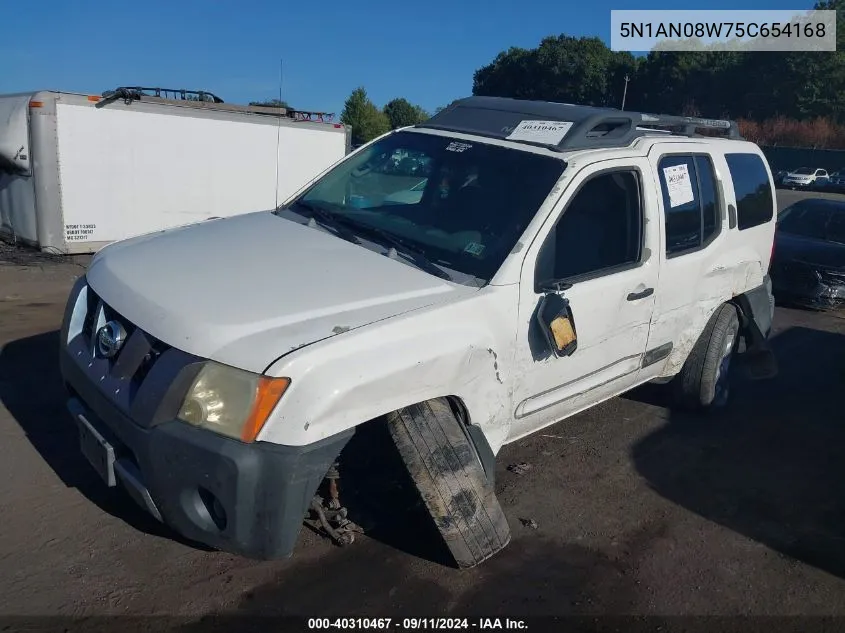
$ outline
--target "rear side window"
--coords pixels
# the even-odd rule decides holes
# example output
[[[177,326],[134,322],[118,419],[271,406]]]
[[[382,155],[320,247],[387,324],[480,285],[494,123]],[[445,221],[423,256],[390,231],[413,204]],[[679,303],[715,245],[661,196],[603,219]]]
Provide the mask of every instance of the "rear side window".
[[[699,249],[713,239],[719,230],[720,213],[716,181],[712,162],[707,155],[670,155],[660,159],[659,172],[665,213],[666,255],[675,256]]]
[[[732,153],[725,156],[736,194],[737,208],[737,222],[739,230],[743,230],[764,224],[772,220],[774,212],[774,201],[771,186],[766,168],[759,155],[747,153]]]

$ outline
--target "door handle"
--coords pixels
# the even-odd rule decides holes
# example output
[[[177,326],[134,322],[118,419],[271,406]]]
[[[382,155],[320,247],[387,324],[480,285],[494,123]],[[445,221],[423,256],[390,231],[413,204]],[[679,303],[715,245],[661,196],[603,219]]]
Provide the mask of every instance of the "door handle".
[[[629,293],[627,296],[627,301],[634,301],[649,297],[654,293],[654,288],[647,288],[641,292]]]
[[[735,206],[728,204],[728,210],[729,228],[734,229],[737,224],[737,212]]]

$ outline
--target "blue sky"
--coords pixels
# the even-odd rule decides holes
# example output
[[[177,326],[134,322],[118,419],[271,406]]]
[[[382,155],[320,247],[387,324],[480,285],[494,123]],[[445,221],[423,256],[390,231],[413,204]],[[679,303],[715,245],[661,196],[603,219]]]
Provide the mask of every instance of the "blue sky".
[[[254,0],[133,0],[45,0],[41,2],[11,1],[0,23],[0,94],[44,88],[96,94],[123,84],[210,90],[234,104],[278,96],[279,58],[284,59],[283,97],[296,108],[338,112],[351,90],[362,84],[379,107],[394,96],[403,96],[429,110],[471,93],[473,72],[509,46],[535,47],[546,34],[597,35],[609,43],[611,9],[808,9],[813,2],[786,0],[709,1],[682,7],[670,0],[593,0],[589,2],[538,0],[434,0],[414,2],[376,0],[336,3]]]

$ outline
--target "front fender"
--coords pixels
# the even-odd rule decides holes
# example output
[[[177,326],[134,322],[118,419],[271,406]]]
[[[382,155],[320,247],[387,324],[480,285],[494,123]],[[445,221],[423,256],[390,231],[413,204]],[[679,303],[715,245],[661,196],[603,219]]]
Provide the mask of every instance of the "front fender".
[[[510,368],[513,351],[518,292],[516,286],[488,287],[471,296],[452,303],[401,315],[335,336],[282,357],[267,370],[267,375],[291,377],[291,384],[257,439],[287,445],[308,445],[400,408],[436,397],[455,396],[461,399],[472,423],[480,427],[495,454],[507,438],[511,418]]]

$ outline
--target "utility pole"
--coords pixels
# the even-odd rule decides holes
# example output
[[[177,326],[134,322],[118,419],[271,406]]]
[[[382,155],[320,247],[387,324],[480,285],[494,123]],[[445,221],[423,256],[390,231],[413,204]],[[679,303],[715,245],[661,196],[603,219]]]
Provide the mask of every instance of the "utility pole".
[[[629,76],[626,72],[626,74],[624,78],[625,84],[624,88],[623,95],[621,110],[624,110],[627,92],[627,88],[629,80]]]

